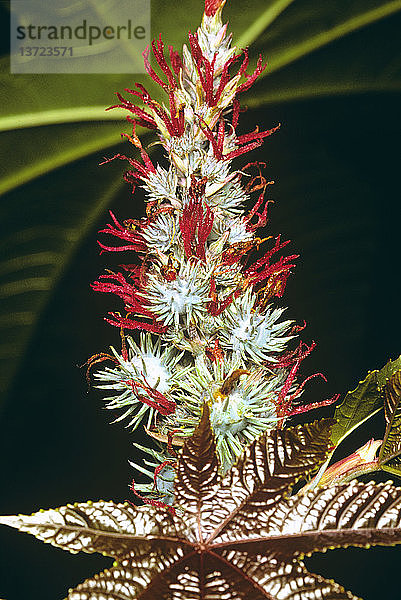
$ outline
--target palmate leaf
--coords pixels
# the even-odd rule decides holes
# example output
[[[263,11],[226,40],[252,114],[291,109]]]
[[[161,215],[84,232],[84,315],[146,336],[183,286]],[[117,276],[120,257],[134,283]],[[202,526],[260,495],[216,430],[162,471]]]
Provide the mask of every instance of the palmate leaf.
[[[94,209],[99,214],[104,206],[96,189],[86,194],[82,163],[92,153],[106,154],[114,143],[118,142],[121,129],[127,131],[119,111],[104,112],[104,108],[114,102],[113,92],[131,86],[134,80],[144,81],[143,76],[121,75],[11,75],[8,60],[4,58],[0,63],[2,96],[0,122],[2,159],[1,192],[6,193],[1,203],[7,219],[7,235],[25,238],[24,248],[5,245],[6,269],[6,300],[0,314],[1,337],[8,340],[0,352],[4,365],[2,380],[5,390],[16,373],[16,365],[25,352],[40,315],[44,313],[52,291],[60,280],[60,272],[65,272],[90,229],[82,226],[86,216],[91,224]],[[251,44],[253,62],[260,51],[270,62],[264,79],[244,101],[251,107],[309,97],[371,91],[394,92],[400,89],[398,36],[398,19],[401,1],[355,0],[344,6],[344,2],[317,3],[312,0],[260,0],[249,3],[228,0],[226,14],[239,45]],[[26,255],[34,255],[41,261],[54,252],[51,240],[40,238],[40,228],[47,219],[46,207],[40,202],[48,186],[48,177],[53,175],[63,180],[81,182],[84,197],[92,202],[82,201],[82,215],[74,220],[67,192],[65,201],[53,203],[55,234],[69,220],[70,243],[58,249],[56,270],[50,265],[46,277],[29,277],[22,266]],[[164,34],[166,40],[179,48],[188,30],[196,27],[193,2],[188,0],[174,10],[164,1],[152,0],[152,35]],[[35,197],[36,213],[23,218],[24,199]],[[112,176],[106,174],[105,190],[113,185]],[[313,189],[313,174],[309,174],[308,187]],[[336,175],[340,180],[345,177],[336,168]],[[199,1],[199,17],[203,7]],[[92,156],[93,164],[99,161]]]
[[[3,517],[1,522],[32,534],[41,540],[74,553],[82,551],[87,553],[98,552],[108,556],[119,557],[129,553],[133,545],[138,549],[142,548],[144,552],[149,550],[151,542],[149,541],[154,535],[160,541],[166,538],[167,544],[170,536],[176,537],[181,533],[173,523],[171,515],[164,509],[157,509],[148,507],[134,508],[128,503],[117,504],[103,501],[95,502],[89,501],[85,503],[77,503],[56,509],[44,510],[30,516]],[[141,532],[137,538],[136,534],[137,530]]]
[[[379,462],[382,469],[399,476],[401,475],[401,371],[397,371],[390,378],[385,387],[385,397],[384,412],[387,425],[385,434],[379,455]]]
[[[137,508],[129,505],[109,502],[80,503],[27,516],[3,517],[0,522],[30,533],[43,540],[69,551],[101,552],[116,559],[113,567],[79,585],[68,593],[68,600],[135,600],[212,600],[216,599],[289,600],[306,597],[312,600],[357,600],[355,596],[332,581],[308,572],[301,561],[304,554],[350,545],[365,547],[371,544],[390,545],[401,542],[401,490],[389,483],[380,485],[356,483],[328,487],[293,496],[288,495],[294,483],[319,466],[328,454],[332,419],[265,434],[249,446],[239,461],[224,478],[219,475],[214,441],[207,406],[197,429],[185,444],[179,459],[176,483],[176,515],[163,509],[149,506]]]

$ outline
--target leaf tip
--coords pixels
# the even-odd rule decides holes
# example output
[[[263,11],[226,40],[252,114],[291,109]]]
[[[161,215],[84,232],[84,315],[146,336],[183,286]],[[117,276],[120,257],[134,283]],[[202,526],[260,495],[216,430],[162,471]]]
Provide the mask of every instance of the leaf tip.
[[[210,421],[210,410],[208,404],[204,403],[200,420],[191,437],[187,438],[184,444],[184,449],[188,444],[189,442],[198,440],[205,437],[214,437]]]
[[[15,516],[9,515],[11,516],[0,516],[0,523],[1,525],[5,525],[16,528],[19,528],[20,520],[19,516]]]

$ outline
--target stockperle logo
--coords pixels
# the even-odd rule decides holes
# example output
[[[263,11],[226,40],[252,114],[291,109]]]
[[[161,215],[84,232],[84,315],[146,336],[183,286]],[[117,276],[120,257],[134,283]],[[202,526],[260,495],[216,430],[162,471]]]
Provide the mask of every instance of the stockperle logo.
[[[11,72],[16,73],[139,73],[144,72],[142,53],[148,44],[150,36],[150,0],[99,0],[95,3],[90,0],[11,0],[10,40]]]

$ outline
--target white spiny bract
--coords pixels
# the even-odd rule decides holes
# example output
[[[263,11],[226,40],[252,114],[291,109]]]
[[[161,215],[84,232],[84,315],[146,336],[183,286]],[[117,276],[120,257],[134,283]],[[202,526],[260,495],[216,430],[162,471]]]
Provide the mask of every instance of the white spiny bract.
[[[197,171],[200,171],[202,165],[207,159],[207,151],[205,151],[205,142],[195,138],[192,131],[185,131],[180,139],[173,137],[166,140],[165,147],[169,153],[172,163],[176,169],[179,176],[184,177],[190,177],[190,174]]]
[[[128,356],[114,352],[115,365],[98,371],[95,376],[100,388],[112,392],[106,408],[124,410],[117,420],[128,418],[130,426],[136,427],[145,419],[151,436],[167,446],[165,451],[149,451],[153,461],[147,467],[159,464],[154,481],[137,489],[167,496],[170,502],[173,493],[174,447],[192,433],[198,422],[205,402],[209,405],[222,470],[226,471],[246,445],[267,429],[284,424],[302,390],[295,380],[299,365],[310,349],[289,347],[295,331],[293,320],[281,320],[283,310],[273,300],[282,296],[294,257],[275,257],[285,245],[277,238],[259,259],[253,253],[267,241],[256,237],[255,232],[267,222],[265,192],[269,183],[262,175],[259,163],[251,163],[237,170],[232,169],[232,160],[260,145],[273,130],[237,134],[240,94],[250,87],[264,68],[260,59],[253,74],[248,74],[248,54],[238,55],[221,21],[222,2],[204,14],[202,24],[196,34],[189,34],[189,46],[184,46],[182,59],[171,48],[169,64],[161,37],[152,44],[157,74],[145,53],[145,66],[149,74],[169,95],[164,105],[151,98],[143,86],[130,91],[141,100],[144,108],[140,108],[119,95],[122,107],[130,111],[129,121],[156,130],[169,164],[155,166],[134,131],[130,139],[139,150],[142,160],[129,159],[131,170],[126,173],[126,180],[143,187],[147,195],[146,218],[118,223],[103,231],[123,240],[125,245],[108,250],[134,250],[140,254],[141,265],[124,265],[125,272],[115,277],[106,275],[95,284],[97,290],[115,294],[124,301],[125,315],[120,312],[110,313],[109,323],[121,328],[128,342]],[[142,328],[149,331],[138,348],[125,331]],[[139,472],[149,475],[150,469],[137,465]],[[95,354],[93,365],[101,360]]]
[[[228,244],[236,244],[252,240],[252,235],[250,231],[246,228],[246,224],[242,218],[235,219],[227,219],[227,223],[229,227],[229,235],[227,240]]]
[[[161,165],[157,165],[155,173],[150,172],[147,177],[142,186],[148,194],[147,201],[159,201],[167,199],[173,204],[179,204],[176,198],[177,179],[177,175],[173,169],[165,170]]]
[[[276,362],[278,357],[285,349],[292,336],[288,334],[294,324],[293,320],[280,321],[284,308],[268,308],[263,311],[254,306],[255,296],[248,290],[243,297],[234,300],[222,315],[217,318],[217,329],[221,330],[220,337],[221,346],[241,356],[244,360],[249,359],[261,365],[264,361]]]
[[[151,310],[166,326],[173,325],[177,330],[180,326],[188,327],[193,319],[197,324],[206,311],[206,305],[209,300],[208,294],[209,288],[209,279],[206,274],[200,263],[186,262],[180,270],[175,280],[168,282],[161,277],[155,274],[150,274],[148,284],[146,289],[147,297],[151,306]]]
[[[208,203],[210,207],[214,209],[218,218],[222,219],[233,218],[243,213],[243,208],[245,203],[249,198],[240,185],[237,178],[231,178],[223,182],[217,182],[214,184],[210,185],[209,189],[206,188],[206,195],[208,195]]]
[[[124,419],[129,419],[127,427],[136,428],[147,415],[147,426],[151,426],[155,410],[153,407],[143,402],[140,398],[147,395],[147,388],[152,388],[168,397],[172,394],[182,376],[188,369],[179,368],[178,364],[182,356],[174,347],[161,348],[160,340],[153,342],[149,334],[141,335],[139,347],[131,337],[127,337],[127,355],[125,359],[112,348],[113,355],[117,364],[116,368],[107,367],[96,372],[94,376],[99,383],[96,387],[105,390],[110,390],[111,395],[105,398],[107,409],[123,409],[123,413],[112,422],[118,422]]]
[[[184,393],[180,405],[183,408],[165,419],[162,426],[162,432],[167,435],[169,431],[179,429],[181,435],[189,437],[199,421],[204,403],[209,405],[211,422],[216,438],[217,449],[222,461],[222,471],[226,472],[242,452],[245,445],[251,442],[268,429],[277,425],[278,420],[276,407],[274,400],[286,380],[287,374],[283,369],[275,373],[263,368],[252,369],[252,372],[244,368],[248,364],[239,357],[227,353],[225,362],[220,361],[212,363],[200,355],[195,361],[195,368],[187,372],[181,381],[180,388]],[[226,393],[222,393],[222,385],[234,373],[234,380],[227,388]]]
[[[141,451],[151,457],[151,460],[145,458],[143,462],[145,466],[138,465],[131,461],[127,461],[135,470],[149,478],[151,482],[145,483],[135,483],[135,490],[146,494],[152,497],[160,499],[167,505],[172,505],[174,501],[174,484],[175,474],[174,461],[164,450],[158,450],[135,443],[133,445]],[[156,468],[158,471],[156,477],[153,475]]]
[[[170,252],[174,253],[175,247],[180,244],[180,234],[179,225],[176,217],[168,213],[160,215],[143,230],[143,236],[150,251],[166,253]]]
[[[205,154],[205,159],[200,166],[200,173],[202,177],[207,177],[205,192],[206,197],[208,198],[217,190],[222,188],[233,175],[230,171],[230,161],[217,160],[209,146]]]

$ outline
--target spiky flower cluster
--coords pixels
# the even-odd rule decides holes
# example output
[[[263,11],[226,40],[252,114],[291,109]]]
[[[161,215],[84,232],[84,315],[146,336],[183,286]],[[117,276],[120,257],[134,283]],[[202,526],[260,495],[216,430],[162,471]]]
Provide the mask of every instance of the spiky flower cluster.
[[[92,284],[95,290],[118,295],[126,312],[110,312],[105,320],[122,330],[122,351],[96,355],[89,360],[89,367],[107,359],[113,364],[94,373],[99,388],[107,391],[107,409],[120,409],[116,421],[127,420],[129,428],[144,423],[150,436],[165,444],[163,451],[148,450],[155,483],[136,488],[155,492],[170,502],[176,450],[197,425],[204,403],[208,404],[223,472],[230,467],[245,446],[269,428],[281,426],[289,416],[317,407],[299,405],[298,400],[305,382],[297,383],[299,365],[314,347],[292,342],[299,329],[292,320],[282,320],[283,309],[275,304],[282,296],[296,256],[280,255],[287,242],[258,238],[255,231],[266,225],[268,203],[264,196],[270,184],[262,174],[262,163],[248,163],[237,171],[230,166],[234,159],[260,146],[277,128],[238,134],[241,95],[250,88],[265,68],[260,57],[253,72],[248,75],[248,53],[231,46],[231,38],[221,20],[222,0],[207,0],[201,27],[189,36],[189,46],[184,46],[181,57],[171,46],[166,53],[161,37],[151,43],[158,73],[150,66],[150,48],[143,52],[147,73],[163,90],[168,101],[162,104],[152,98],[143,84],[125,91],[143,104],[139,106],[119,93],[119,106],[128,110],[133,132],[126,136],[141,157],[133,158],[118,154],[114,158],[127,160],[130,166],[124,177],[134,188],[139,184],[147,194],[146,218],[121,222],[111,213],[112,221],[102,232],[121,241],[115,246],[100,244],[102,251],[135,253],[140,262],[121,265],[120,272],[107,272]],[[136,133],[137,125],[156,131],[167,158],[167,166],[154,165]],[[144,330],[137,345],[127,331]],[[144,466],[137,469],[152,475]],[[265,251],[254,257],[263,245]]]

